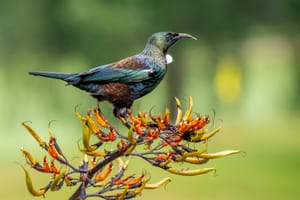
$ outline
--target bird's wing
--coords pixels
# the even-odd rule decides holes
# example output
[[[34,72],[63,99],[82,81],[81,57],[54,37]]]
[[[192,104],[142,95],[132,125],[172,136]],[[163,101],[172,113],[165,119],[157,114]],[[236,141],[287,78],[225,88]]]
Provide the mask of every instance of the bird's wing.
[[[124,83],[137,82],[149,79],[152,72],[153,74],[153,69],[148,67],[140,60],[135,57],[129,57],[118,62],[106,65],[93,68],[85,72],[75,75],[65,80],[71,84],[75,84],[81,82],[81,83],[88,82],[96,82],[100,83],[113,82],[119,82]]]

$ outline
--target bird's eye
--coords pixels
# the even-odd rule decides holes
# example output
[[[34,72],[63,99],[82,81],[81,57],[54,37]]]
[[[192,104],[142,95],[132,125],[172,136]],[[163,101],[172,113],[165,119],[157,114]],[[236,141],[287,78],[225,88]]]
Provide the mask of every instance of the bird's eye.
[[[173,33],[172,36],[174,38],[178,36],[180,34],[176,33]]]

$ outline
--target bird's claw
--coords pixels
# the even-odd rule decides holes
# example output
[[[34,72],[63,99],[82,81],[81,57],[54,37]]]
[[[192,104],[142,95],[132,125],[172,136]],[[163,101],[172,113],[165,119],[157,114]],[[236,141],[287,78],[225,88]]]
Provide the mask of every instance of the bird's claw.
[[[128,128],[130,128],[130,123],[129,125],[130,121],[129,121],[127,116],[125,117],[121,116],[117,116],[117,117],[121,122],[121,123],[127,127]]]
[[[131,124],[130,126],[130,121],[128,116],[131,114],[131,110],[126,108],[121,108],[123,109],[118,109],[116,113],[114,109],[114,112],[116,117],[120,120],[122,124],[126,126],[128,128],[130,128]]]

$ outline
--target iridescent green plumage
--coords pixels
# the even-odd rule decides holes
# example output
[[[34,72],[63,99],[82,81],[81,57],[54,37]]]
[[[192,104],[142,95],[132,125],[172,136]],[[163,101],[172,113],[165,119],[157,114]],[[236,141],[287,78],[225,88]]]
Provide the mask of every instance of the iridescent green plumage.
[[[115,116],[120,116],[125,114],[128,108],[130,108],[135,99],[137,99],[152,91],[159,83],[163,78],[166,72],[166,67],[167,63],[165,58],[167,50],[177,41],[182,38],[191,38],[196,39],[192,36],[184,33],[164,32],[159,32],[150,36],[143,51],[138,54],[121,60],[117,62],[96,67],[81,73],[73,73],[69,74],[56,72],[29,72],[29,74],[34,75],[58,79],[66,81],[68,85],[72,85],[88,92],[99,101],[108,101],[113,104]]]

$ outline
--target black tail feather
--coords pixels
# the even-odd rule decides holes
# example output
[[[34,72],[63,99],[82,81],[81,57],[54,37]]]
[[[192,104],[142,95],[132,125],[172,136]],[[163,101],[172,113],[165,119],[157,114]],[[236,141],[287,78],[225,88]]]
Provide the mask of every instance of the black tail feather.
[[[68,73],[52,72],[29,72],[30,75],[41,76],[51,78],[62,80],[64,80],[77,74],[73,73]]]

